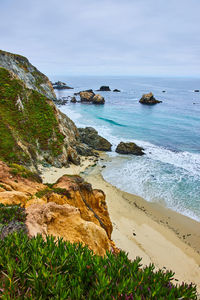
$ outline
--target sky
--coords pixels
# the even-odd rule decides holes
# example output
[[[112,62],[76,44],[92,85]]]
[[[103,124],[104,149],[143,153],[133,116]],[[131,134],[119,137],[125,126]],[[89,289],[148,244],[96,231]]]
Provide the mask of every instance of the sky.
[[[200,77],[200,0],[67,0],[0,0],[0,49],[25,56],[41,71],[48,75],[124,75],[157,76],[177,76]]]

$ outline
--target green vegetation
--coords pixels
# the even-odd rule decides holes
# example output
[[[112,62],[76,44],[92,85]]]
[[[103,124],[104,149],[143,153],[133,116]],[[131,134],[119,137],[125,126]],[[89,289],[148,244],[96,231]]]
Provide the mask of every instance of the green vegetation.
[[[11,233],[16,232],[22,232],[26,233],[27,231],[25,223],[26,218],[25,209],[20,207],[20,205],[11,206],[7,205],[0,204],[0,240],[5,238],[5,237]],[[1,278],[1,265],[0,267],[0,280]]]
[[[108,252],[105,258],[93,255],[92,251],[80,244],[71,244],[60,239],[56,242],[53,237],[47,236],[46,241],[39,235],[37,237],[30,239],[24,234],[20,233],[15,233],[0,240],[0,299],[89,299],[93,300],[98,299],[184,299],[197,299],[196,294],[196,288],[192,285],[183,284],[179,286],[172,284],[173,273],[170,271],[154,271],[153,264],[141,270],[140,257],[131,262],[125,253],[121,251],[118,256]]]
[[[63,134],[59,131],[59,127],[55,115],[53,107],[48,102],[49,100],[43,95],[36,91],[25,88],[22,81],[11,77],[11,74],[5,69],[0,67],[0,160],[24,164],[28,164],[31,159],[28,152],[34,160],[36,156],[36,152],[41,151],[48,150],[49,154],[55,157],[62,153],[62,147],[64,139]],[[28,149],[25,152],[20,146],[21,143],[17,142],[20,141]]]
[[[20,207],[20,205],[15,205],[11,206],[7,205],[4,205],[0,203],[0,224],[3,225],[7,225],[11,222],[13,221],[22,222],[24,223],[26,218],[25,209]]]
[[[11,167],[10,173],[14,175],[17,175],[21,177],[31,179],[40,183],[42,182],[42,180],[37,173],[32,172],[28,169],[25,167],[21,165],[15,164],[17,163],[11,163],[13,164],[9,164],[10,169]]]
[[[55,194],[63,195],[70,199],[71,199],[71,195],[70,194],[67,190],[62,188],[58,188],[47,186],[48,187],[44,189],[39,191],[35,194],[36,197],[41,198],[45,196],[49,197],[52,193],[57,193]]]

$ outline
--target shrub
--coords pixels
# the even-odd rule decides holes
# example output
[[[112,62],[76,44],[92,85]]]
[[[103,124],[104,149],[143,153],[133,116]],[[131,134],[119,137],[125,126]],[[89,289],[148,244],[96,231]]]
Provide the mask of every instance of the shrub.
[[[80,244],[71,244],[60,239],[56,240],[51,236],[47,236],[45,242],[40,234],[37,237],[30,239],[25,235],[21,233],[15,233],[8,236],[3,240],[0,240],[0,299],[93,299],[91,300],[99,299],[196,299],[196,287],[192,285],[183,284],[179,286],[175,285],[171,282],[174,274],[170,271],[155,271],[153,264],[141,269],[141,259],[137,258],[133,261],[129,260],[126,253],[121,251],[117,256],[109,252],[105,257],[94,255],[92,251]]]

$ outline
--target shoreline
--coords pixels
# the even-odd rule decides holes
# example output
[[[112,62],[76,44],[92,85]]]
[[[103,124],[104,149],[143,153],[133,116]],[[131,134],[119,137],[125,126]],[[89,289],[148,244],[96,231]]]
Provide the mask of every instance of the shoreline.
[[[112,238],[117,247],[129,253],[129,258],[133,259],[138,256],[142,258],[141,262],[143,266],[153,262],[155,267],[160,269],[164,268],[175,271],[175,278],[179,280],[178,284],[183,281],[188,283],[193,282],[197,285],[198,292],[200,289],[200,223],[190,218],[180,214],[156,203],[151,203],[140,197],[120,190],[106,181],[104,179],[101,173],[102,167],[97,163],[98,159],[94,157],[82,158],[80,166],[69,165],[71,167],[58,169],[53,167],[47,168],[40,168],[44,182],[54,183],[60,177],[65,174],[79,174],[88,182],[92,184],[93,188],[102,189],[106,195],[106,201],[109,213],[113,226]],[[106,161],[111,158],[104,153],[100,153],[99,160]]]

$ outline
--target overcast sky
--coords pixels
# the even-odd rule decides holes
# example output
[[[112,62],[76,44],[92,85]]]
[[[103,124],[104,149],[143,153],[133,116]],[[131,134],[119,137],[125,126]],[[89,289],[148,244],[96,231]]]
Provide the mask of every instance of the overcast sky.
[[[0,0],[0,49],[24,55],[43,72],[50,76],[54,74],[61,75],[123,75],[196,76],[200,77],[200,0],[66,0]]]

